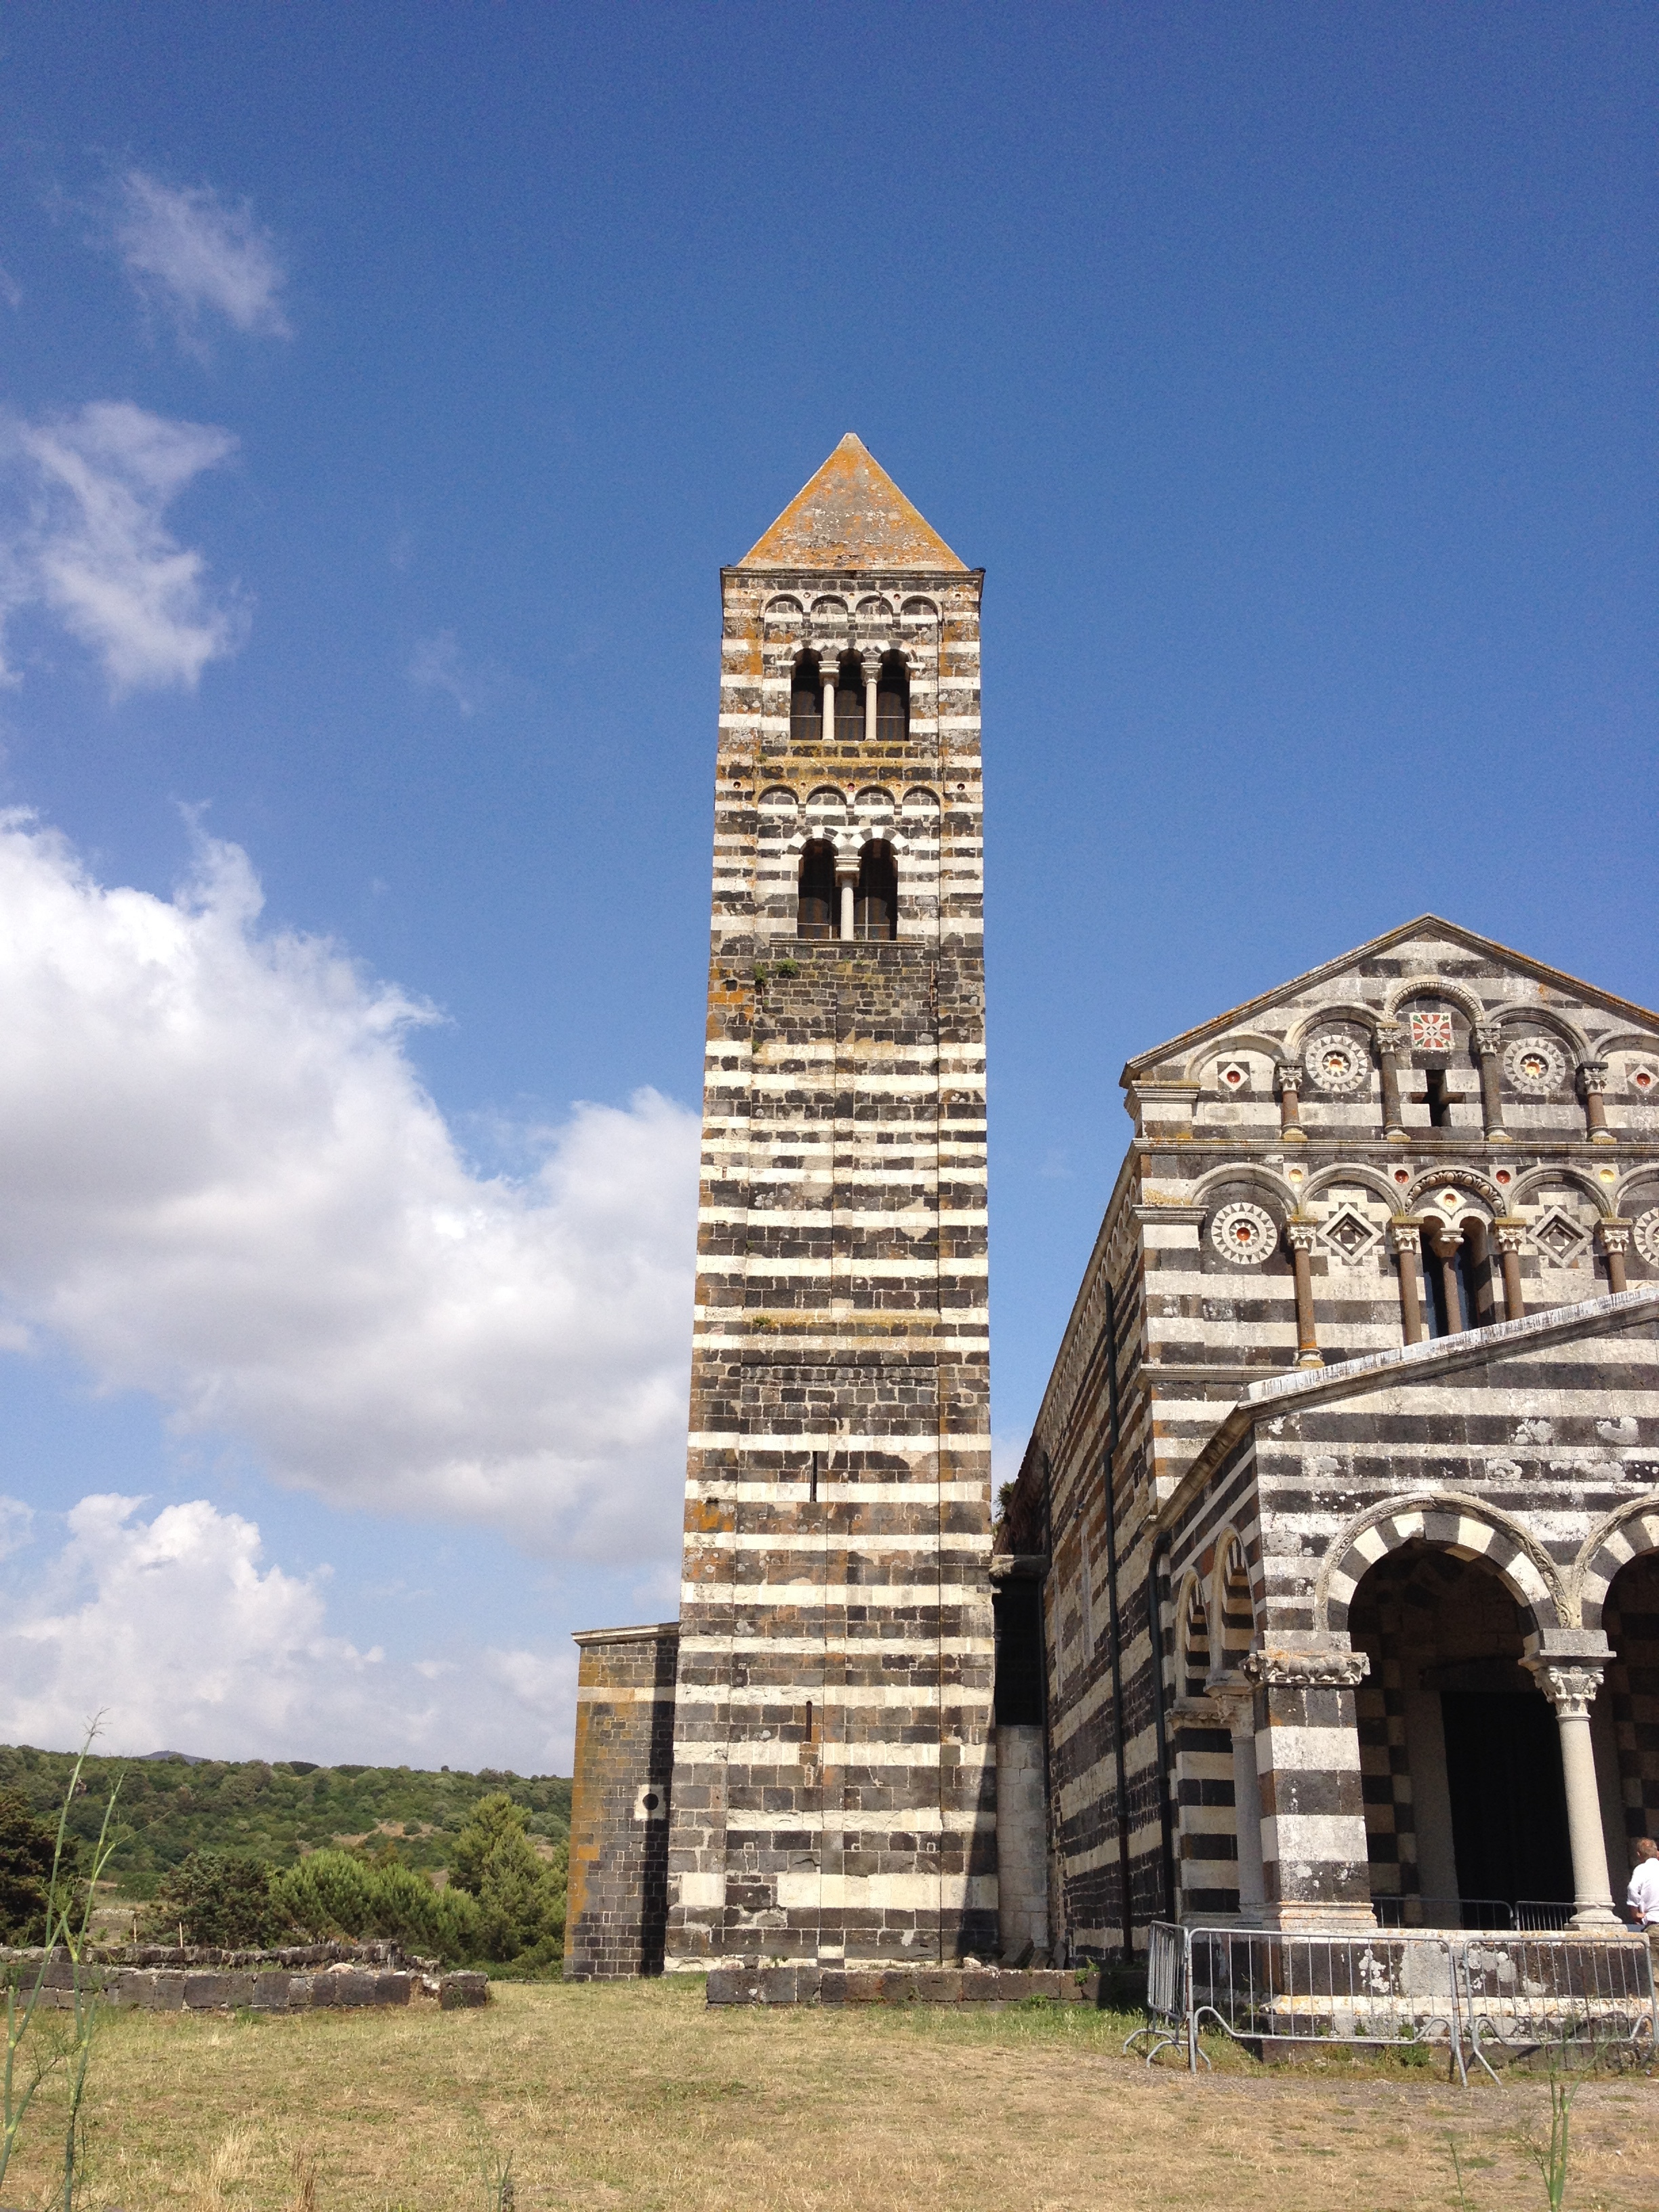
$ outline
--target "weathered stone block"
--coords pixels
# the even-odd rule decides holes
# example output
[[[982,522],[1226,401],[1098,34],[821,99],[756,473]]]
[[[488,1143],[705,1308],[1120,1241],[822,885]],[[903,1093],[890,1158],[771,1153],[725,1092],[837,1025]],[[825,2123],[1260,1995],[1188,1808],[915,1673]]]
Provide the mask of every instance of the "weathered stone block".
[[[1005,1994],[1005,1985],[1022,1978],[1013,1974],[1001,1974],[988,1969],[968,1969],[963,1971],[962,1980],[962,1997],[964,2002],[985,2002],[1000,2001]]]
[[[257,1973],[253,1978],[252,2006],[257,2009],[270,2011],[288,2010],[290,2004],[290,1981],[295,1978],[282,1970]]]
[[[915,1977],[916,1997],[919,2001],[931,2002],[957,2002],[962,1999],[963,1976],[962,1972],[955,1970],[918,1971]]]
[[[355,1970],[330,1976],[335,1985],[335,2004],[343,2007],[357,2007],[375,2003],[376,1976]]]
[[[375,1975],[373,2002],[380,2006],[407,2005],[410,2002],[411,1977],[405,1972],[389,1971]]]
[[[882,2002],[888,2004],[907,2004],[915,2001],[917,1995],[917,1978],[914,1971],[900,1969],[888,1971],[880,1976]]]
[[[769,1967],[762,1970],[759,1976],[761,2002],[768,2004],[793,2004],[798,2002],[798,1968],[793,1966]]]
[[[845,1973],[842,2002],[846,2003],[878,2002],[882,2001],[884,1976],[878,1972],[863,1971],[852,1971]]]
[[[441,1978],[439,1993],[440,2007],[444,2009],[479,2008],[489,2003],[489,1978],[481,1972],[463,1972],[446,1974]]]
[[[188,1974],[183,1977],[183,2005],[187,2009],[218,2008],[230,2002],[227,1991],[231,1977],[210,1972]]]

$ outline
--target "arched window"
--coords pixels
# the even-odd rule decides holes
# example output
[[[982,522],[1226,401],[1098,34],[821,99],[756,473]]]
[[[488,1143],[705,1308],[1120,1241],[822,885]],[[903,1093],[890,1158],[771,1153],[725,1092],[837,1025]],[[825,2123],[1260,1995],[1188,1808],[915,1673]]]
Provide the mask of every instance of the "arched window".
[[[822,687],[818,664],[813,655],[804,653],[796,662],[792,681],[790,721],[792,741],[798,743],[817,743],[822,734]]]
[[[836,739],[839,744],[862,742],[865,733],[865,690],[862,669],[856,654],[843,655],[837,672],[835,718]]]
[[[1423,1264],[1427,1297],[1424,1318],[1429,1336],[1439,1337],[1492,1324],[1496,1318],[1492,1272],[1486,1223],[1471,1215],[1457,1228],[1426,1227],[1423,1234]]]
[[[891,653],[883,661],[878,678],[877,708],[877,737],[881,742],[902,744],[908,737],[908,678],[902,658]]]
[[[890,939],[896,936],[897,900],[896,870],[892,847],[885,842],[872,842],[863,848],[855,898],[855,935],[861,939]]]
[[[799,882],[798,934],[802,939],[831,939],[835,934],[836,880],[833,849],[825,840],[809,842],[803,849]]]
[[[1187,1586],[1178,1626],[1179,1658],[1177,1677],[1181,1694],[1189,1698],[1203,1697],[1207,1686],[1210,1657],[1208,1620],[1200,1588],[1194,1581]]]

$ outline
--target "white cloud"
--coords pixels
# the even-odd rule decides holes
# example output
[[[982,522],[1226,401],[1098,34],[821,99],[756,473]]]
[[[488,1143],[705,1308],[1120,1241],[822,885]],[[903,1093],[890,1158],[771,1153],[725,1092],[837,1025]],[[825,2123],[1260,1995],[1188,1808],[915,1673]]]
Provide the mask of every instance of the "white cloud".
[[[463,660],[455,631],[446,629],[430,638],[416,641],[410,663],[410,680],[419,689],[439,691],[449,696],[464,719],[473,716],[499,682],[499,672],[489,665],[472,669]]]
[[[208,315],[216,313],[245,335],[291,336],[279,298],[285,277],[271,234],[256,223],[248,204],[229,204],[209,187],[173,189],[135,167],[121,179],[113,236],[130,277],[147,304],[167,307],[186,343],[199,350],[201,325]]]
[[[215,600],[208,587],[203,556],[178,544],[164,525],[167,507],[198,474],[228,459],[238,441],[218,428],[161,418],[127,402],[99,402],[72,416],[40,423],[0,420],[0,623],[33,605],[46,608],[100,659],[112,693],[177,684],[193,688],[206,662],[236,651],[246,632],[246,611],[233,597]]]
[[[68,1345],[103,1386],[148,1390],[167,1406],[176,1429],[240,1439],[277,1480],[351,1506],[491,1525],[540,1553],[629,1561],[674,1555],[687,1386],[697,1160],[696,1116],[647,1090],[624,1108],[580,1105],[560,1128],[528,1133],[534,1169],[520,1181],[471,1172],[405,1054],[404,1033],[427,1012],[317,939],[259,931],[260,890],[240,849],[203,841],[198,876],[173,902],[94,883],[62,840],[13,816],[0,823],[0,1319]]]
[[[58,1551],[6,1576],[8,1601],[0,1621],[0,1737],[53,1747],[76,1744],[91,1716],[102,1712],[100,1749],[125,1755],[171,1748],[199,1755],[512,1765],[523,1771],[568,1769],[574,1707],[575,1659],[515,1650],[469,1650],[458,1660],[399,1665],[329,1632],[323,1575],[301,1578],[264,1561],[258,1525],[198,1500],[167,1506],[145,1521],[137,1498],[101,1494],[83,1498],[68,1515],[67,1539]]]

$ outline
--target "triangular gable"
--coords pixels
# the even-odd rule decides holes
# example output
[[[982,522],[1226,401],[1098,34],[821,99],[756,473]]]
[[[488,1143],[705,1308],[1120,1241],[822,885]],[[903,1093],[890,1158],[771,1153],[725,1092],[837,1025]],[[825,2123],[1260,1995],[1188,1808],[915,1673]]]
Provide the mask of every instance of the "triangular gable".
[[[877,569],[966,572],[966,567],[882,469],[855,434],[849,431],[817,472],[739,563],[738,567],[787,569],[813,568],[837,572]]]
[[[1498,959],[1521,973],[1618,1017],[1659,1032],[1659,1014],[1610,994],[1492,940],[1429,913],[1402,925],[1127,1060],[1119,1080],[1126,1085],[1150,1067],[1170,1058],[1184,1057],[1201,1043],[1285,1003],[1304,991],[1386,951],[1419,934],[1433,934],[1452,940],[1471,951]]]

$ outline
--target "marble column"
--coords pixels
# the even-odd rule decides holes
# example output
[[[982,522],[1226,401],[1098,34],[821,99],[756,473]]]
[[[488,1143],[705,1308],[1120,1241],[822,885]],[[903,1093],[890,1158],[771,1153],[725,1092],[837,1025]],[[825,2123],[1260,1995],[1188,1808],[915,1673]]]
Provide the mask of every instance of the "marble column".
[[[1546,1633],[1537,1650],[1522,1660],[1554,1707],[1559,1734],[1574,1884],[1574,1927],[1594,1928],[1620,1924],[1613,1905],[1589,1719],[1590,1710],[1612,1653],[1601,1632],[1556,1632]]]
[[[1385,1139],[1401,1143],[1407,1140],[1402,1116],[1401,1074],[1402,1066],[1409,1066],[1409,1031],[1402,1026],[1379,1024],[1375,1033],[1378,1056]]]
[[[1389,1220],[1390,1243],[1396,1259],[1403,1340],[1407,1346],[1423,1340],[1425,1334],[1418,1271],[1421,1251],[1421,1223],[1414,1217],[1399,1216]]]
[[[1610,1143],[1616,1141],[1606,1124],[1604,1098],[1607,1073],[1607,1062],[1598,1060],[1586,1060],[1579,1064],[1577,1072],[1579,1085],[1585,1106],[1587,1134],[1592,1142]]]
[[[1524,1301],[1520,1261],[1527,1231],[1527,1223],[1518,1218],[1501,1217],[1493,1222],[1493,1234],[1500,1255],[1505,1306],[1505,1319],[1516,1322],[1524,1316]]]
[[[1322,1368],[1324,1362],[1318,1348],[1311,1271],[1311,1256],[1316,1232],[1316,1224],[1293,1219],[1286,1224],[1285,1234],[1292,1252],[1298,1344],[1297,1366],[1305,1368]]]
[[[1504,1125],[1501,1089],[1501,1031],[1497,1023],[1476,1023],[1473,1034],[1478,1056],[1484,1133],[1487,1142],[1509,1142]]]
[[[1599,1241],[1607,1262],[1609,1291],[1615,1294],[1622,1292],[1627,1288],[1626,1257],[1629,1246],[1632,1224],[1616,1218],[1608,1218],[1600,1221],[1597,1225]]]
[[[1304,1073],[1297,1062],[1278,1063],[1275,1072],[1279,1097],[1281,1138],[1288,1140],[1305,1141],[1305,1133],[1299,1125],[1299,1094]]]

